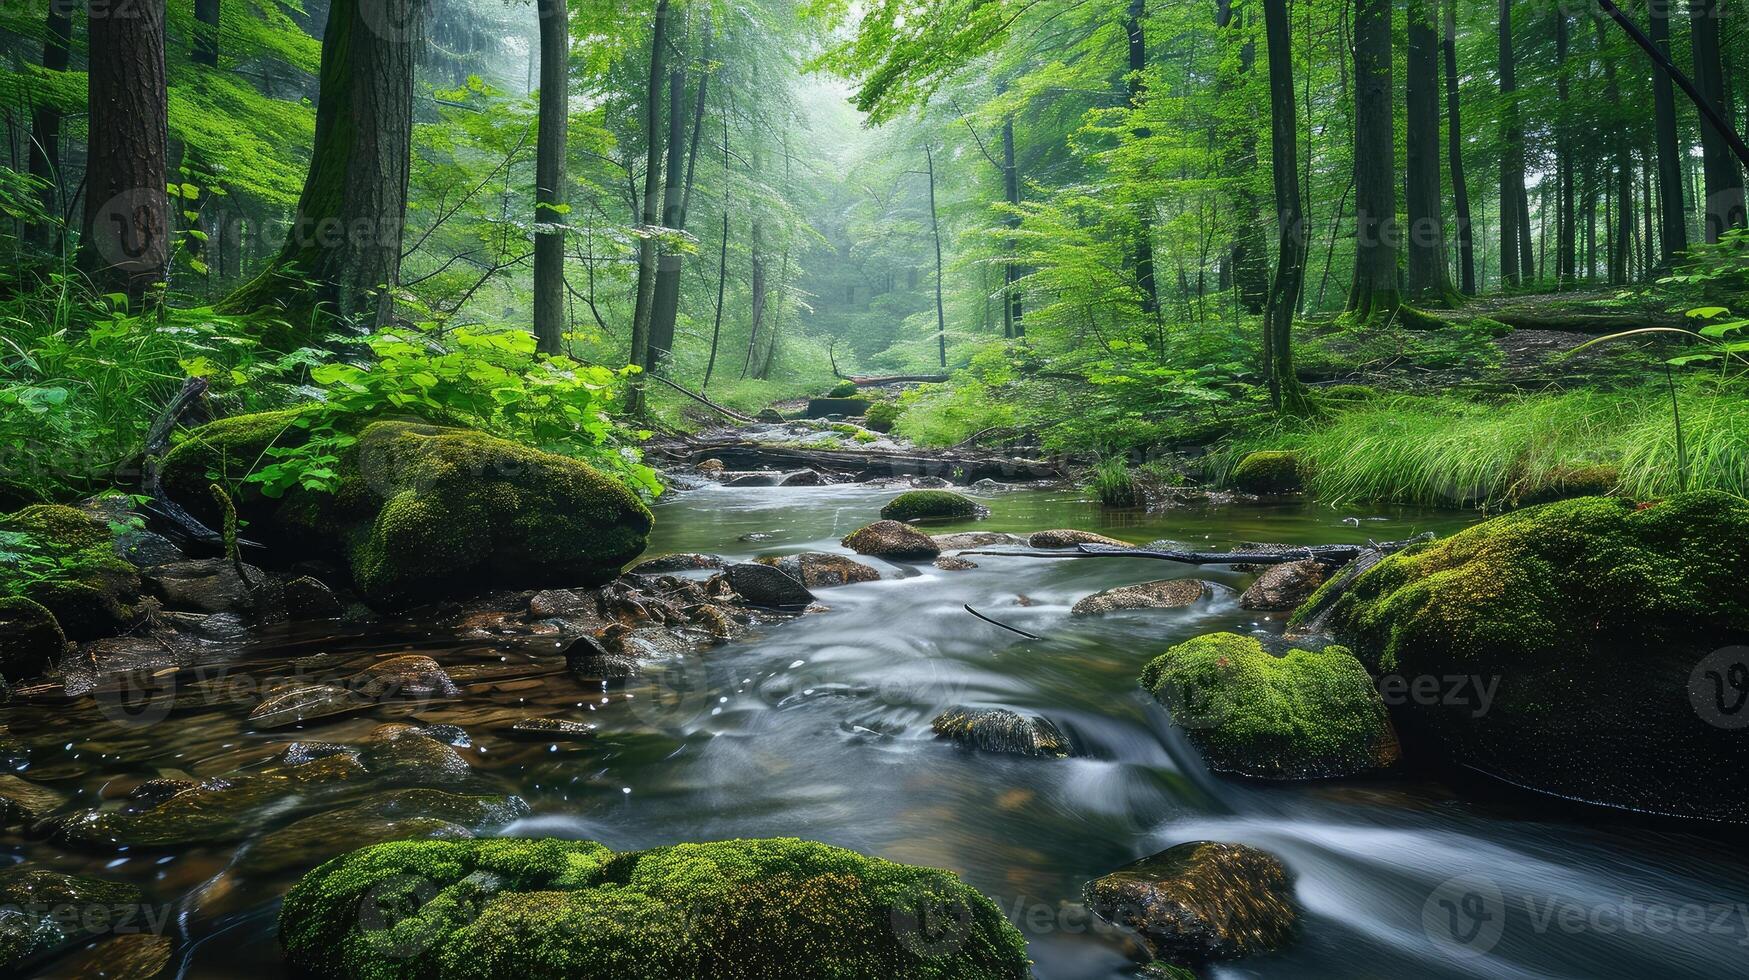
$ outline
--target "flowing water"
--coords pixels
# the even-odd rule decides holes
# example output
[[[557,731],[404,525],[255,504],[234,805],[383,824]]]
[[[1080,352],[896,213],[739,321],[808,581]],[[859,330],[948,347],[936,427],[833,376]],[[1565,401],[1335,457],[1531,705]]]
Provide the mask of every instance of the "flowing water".
[[[296,668],[339,667],[413,649],[452,667],[468,692],[459,701],[418,708],[417,720],[459,724],[475,735],[463,753],[494,789],[522,794],[534,813],[501,833],[597,839],[617,849],[736,837],[797,836],[954,871],[997,902],[1028,937],[1038,978],[1120,977],[1134,972],[1129,943],[1090,922],[1079,898],[1086,880],[1181,841],[1244,841],[1277,854],[1293,872],[1304,927],[1288,951],[1211,970],[1212,977],[1717,977],[1749,975],[1749,858],[1734,838],[1510,795],[1419,775],[1331,783],[1257,784],[1213,776],[1136,681],[1143,664],[1173,643],[1213,630],[1279,630],[1281,621],[1239,609],[1235,596],[1249,578],[1230,569],[1148,561],[979,557],[975,571],[880,563],[883,581],[820,591],[829,611],[762,628],[742,640],[660,666],[624,690],[583,684],[518,647],[459,641],[413,624],[289,628],[258,636],[230,663],[239,676]],[[9,710],[13,735],[32,746],[25,774],[68,792],[71,806],[98,806],[154,773],[222,774],[261,766],[295,736],[345,741],[412,710],[388,707],[295,733],[255,733],[242,721],[254,699],[230,692],[178,708],[158,725],[129,725],[89,706],[28,704]],[[272,915],[297,870],[249,877],[236,872],[233,843],[90,856],[15,835],[5,849],[17,860],[138,882],[168,914],[183,977],[280,976]],[[1355,542],[1454,530],[1472,518],[1450,513],[1243,505],[1142,515],[1107,513],[1072,492],[1020,491],[989,496],[994,518],[942,529],[1019,530],[1077,526],[1137,542],[1167,539],[1213,550],[1252,541]],[[736,558],[836,548],[839,537],[869,521],[892,492],[860,487],[695,490],[661,502],[651,552],[706,551]],[[967,752],[931,738],[930,719],[950,705],[1002,706],[1049,717],[1074,740],[1078,757],[1051,761]],[[1204,578],[1235,590],[1195,609],[1070,617],[1074,600],[1102,588],[1182,575]],[[601,726],[593,743],[525,744],[493,736],[495,723],[527,715],[571,717]],[[968,616],[963,605],[1043,638],[1031,641]],[[74,958],[45,974],[72,977],[96,966]]]

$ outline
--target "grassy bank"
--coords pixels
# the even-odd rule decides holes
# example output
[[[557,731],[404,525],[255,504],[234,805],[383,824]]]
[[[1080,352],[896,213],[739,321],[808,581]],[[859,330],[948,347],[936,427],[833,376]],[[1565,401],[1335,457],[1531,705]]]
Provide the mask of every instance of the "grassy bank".
[[[1636,498],[1656,497],[1681,489],[1711,488],[1749,496],[1749,391],[1743,386],[1691,381],[1676,388],[1684,442],[1679,455],[1670,394],[1663,386],[1652,385],[1621,391],[1582,391],[1475,401],[1449,396],[1395,396],[1359,403],[1311,420],[1282,423],[1234,437],[1215,458],[1214,476],[1223,480],[1246,453],[1261,449],[1296,449],[1308,492],[1324,502],[1367,500],[1432,505],[1472,506],[1534,499],[1584,470],[1615,469],[1615,491]]]

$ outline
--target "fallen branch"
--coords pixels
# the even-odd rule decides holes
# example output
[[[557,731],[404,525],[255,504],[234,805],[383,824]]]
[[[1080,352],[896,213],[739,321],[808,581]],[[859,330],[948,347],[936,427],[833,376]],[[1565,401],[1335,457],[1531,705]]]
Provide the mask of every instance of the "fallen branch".
[[[1340,544],[1299,547],[1281,551],[1227,552],[1164,551],[1090,544],[1079,545],[1077,551],[1060,553],[975,550],[957,552],[963,556],[967,555],[1061,559],[1108,558],[1142,558],[1198,565],[1211,564],[1244,564],[1265,565],[1282,564],[1310,559],[1329,565],[1344,565],[1369,552],[1387,554],[1433,539],[1432,532],[1402,541],[1353,545]]]
[[[163,492],[161,481],[161,458],[168,448],[171,435],[181,420],[206,394],[210,385],[205,378],[188,378],[178,393],[160,414],[149,430],[142,454],[141,489],[143,496],[149,498],[146,509],[172,524],[181,535],[202,544],[224,546],[223,536],[207,527]]]
[[[972,608],[969,604],[963,604],[963,608],[973,616],[987,623],[1029,639],[1041,639],[1041,637],[1023,630],[1004,624],[985,615]]]
[[[1574,310],[1548,310],[1520,307],[1503,309],[1484,315],[1516,329],[1544,330],[1596,334],[1610,333],[1651,326],[1682,326],[1681,319],[1672,315],[1648,312],[1631,314],[1586,312]]]
[[[985,477],[1005,482],[1059,478],[1067,475],[1058,463],[948,450],[939,454],[864,450],[834,450],[819,448],[770,445],[742,439],[690,441],[672,446],[650,447],[650,453],[683,462],[694,462],[707,458],[721,459],[729,469],[743,470],[808,468],[860,478],[900,476],[940,476],[969,484]]]
[[[875,387],[893,384],[908,383],[944,383],[951,379],[945,373],[936,375],[905,375],[883,376],[853,376],[847,379],[860,387]]]
[[[1315,632],[1325,632],[1326,623],[1336,603],[1359,576],[1383,560],[1385,552],[1378,549],[1369,549],[1343,567],[1330,582],[1315,594],[1316,605],[1303,610],[1303,618],[1297,611],[1295,616],[1303,621],[1303,629]]]
[[[700,394],[694,392],[658,374],[651,373],[646,376],[664,384],[676,390],[694,400],[731,419],[745,423],[752,423],[757,420],[717,404]]]

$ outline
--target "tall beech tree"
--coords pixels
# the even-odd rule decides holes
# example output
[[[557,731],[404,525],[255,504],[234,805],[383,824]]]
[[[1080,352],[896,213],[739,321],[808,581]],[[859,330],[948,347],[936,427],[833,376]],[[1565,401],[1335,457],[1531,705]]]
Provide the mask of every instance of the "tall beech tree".
[[[1356,0],[1353,44],[1356,218],[1354,274],[1347,307],[1351,315],[1362,321],[1394,313],[1402,302],[1397,279],[1398,239],[1396,212],[1395,136],[1392,78],[1392,0]]]
[[[560,352],[566,325],[564,251],[566,215],[566,161],[569,126],[569,74],[570,32],[566,0],[537,0],[536,7],[539,24],[540,84],[536,174],[536,223],[534,239],[533,318],[538,350],[552,355]]]
[[[647,371],[652,365],[650,354],[650,325],[658,266],[659,246],[656,236],[663,202],[662,149],[662,99],[671,11],[669,0],[658,0],[654,15],[648,78],[645,94],[645,126],[646,146],[644,180],[640,217],[636,303],[633,317],[629,365]],[[628,402],[628,409],[635,415],[643,411],[644,384],[634,377]]]
[[[1152,316],[1159,312],[1159,297],[1155,271],[1152,202],[1142,202],[1137,209],[1137,229],[1132,243],[1135,280],[1140,294],[1143,313]],[[1127,37],[1128,103],[1132,113],[1139,113],[1145,92],[1144,72],[1147,66],[1147,53],[1144,20],[1146,16],[1146,0],[1129,0],[1124,28]],[[1150,134],[1145,126],[1132,126],[1132,134],[1136,140],[1146,139]]]
[[[136,303],[166,277],[169,255],[169,199],[166,191],[168,104],[165,55],[165,0],[137,0],[108,7],[88,19],[90,132],[86,176],[86,204],[82,221],[79,266],[99,293],[122,293]]]
[[[702,65],[693,97],[690,131],[688,135],[684,105],[688,74],[684,60],[678,60],[670,73],[669,83],[670,103],[666,170],[668,175],[664,196],[663,224],[673,231],[684,231],[692,192],[708,96],[712,53],[712,27],[707,15],[701,52]],[[679,248],[668,248],[661,257],[654,292],[650,341],[653,362],[658,364],[672,353],[680,304],[682,279],[686,252]]]
[[[1446,264],[1442,190],[1439,103],[1440,55],[1433,0],[1409,0],[1407,7],[1406,116],[1406,178],[1408,290],[1411,301],[1421,305],[1450,305],[1452,289]]]
[[[1305,415],[1310,406],[1294,372],[1292,352],[1292,326],[1299,296],[1303,288],[1308,240],[1300,192],[1297,156],[1298,123],[1296,119],[1292,47],[1287,0],[1263,0],[1270,89],[1272,159],[1279,235],[1276,271],[1265,313],[1262,348],[1271,400],[1276,410]]]
[[[323,40],[314,147],[308,175],[284,245],[265,271],[230,297],[225,305],[232,310],[274,310],[297,326],[314,316],[336,319],[357,329],[375,328],[390,320],[402,257],[412,134],[415,61],[426,0],[331,0]]]

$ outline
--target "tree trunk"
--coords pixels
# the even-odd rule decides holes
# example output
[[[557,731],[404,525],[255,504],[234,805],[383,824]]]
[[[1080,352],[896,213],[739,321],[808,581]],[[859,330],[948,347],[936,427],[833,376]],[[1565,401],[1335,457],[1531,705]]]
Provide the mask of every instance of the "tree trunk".
[[[538,0],[540,80],[536,173],[536,216],[533,280],[533,319],[538,351],[551,355],[559,354],[568,323],[565,308],[564,248],[566,224],[566,153],[568,142],[568,78],[570,39],[566,0]]]
[[[945,369],[947,365],[947,348],[943,291],[944,270],[941,239],[937,208],[935,173],[931,148],[926,145],[925,149],[929,184],[929,197],[931,224],[934,243],[936,274],[935,293],[938,321],[939,365]]]
[[[1556,192],[1556,285],[1558,289],[1570,284],[1576,277],[1575,247],[1574,164],[1572,149],[1570,110],[1569,49],[1569,30],[1566,12],[1560,7],[1553,8],[1556,70],[1557,113],[1554,123],[1555,132]]]
[[[1521,284],[1520,216],[1525,206],[1523,140],[1517,105],[1515,67],[1512,40],[1512,0],[1499,0],[1497,32],[1498,36],[1499,87],[1503,103],[1501,118],[1501,155],[1500,226],[1501,278],[1503,287],[1516,287]]]
[[[1673,86],[1668,72],[1655,68],[1652,73],[1656,138],[1658,157],[1658,180],[1660,220],[1659,251],[1662,267],[1669,268],[1679,254],[1687,249],[1687,226]],[[1648,3],[1650,38],[1667,60],[1670,56],[1669,5],[1663,2]]]
[[[1142,313],[1153,316],[1159,309],[1152,238],[1153,223],[1150,202],[1142,202],[1137,211],[1138,227],[1133,244],[1136,278],[1140,292]],[[1145,88],[1142,73],[1146,66],[1146,47],[1142,18],[1146,15],[1145,0],[1130,0],[1125,28],[1128,42],[1128,106],[1133,113],[1139,111]],[[1151,135],[1146,127],[1133,127],[1134,139],[1144,139]]]
[[[1708,243],[1716,242],[1723,231],[1745,225],[1745,194],[1742,174],[1724,134],[1704,113],[1701,118],[1702,154],[1706,188],[1705,239]],[[1720,47],[1720,0],[1689,0],[1695,87],[1717,113],[1728,120],[1730,114],[1723,81]]]
[[[1445,0],[1443,48],[1448,129],[1448,164],[1454,196],[1459,254],[1460,289],[1464,295],[1476,295],[1477,289],[1472,220],[1463,160],[1459,77],[1457,68],[1455,11],[1458,0]]]
[[[1409,0],[1407,10],[1406,113],[1406,186],[1408,229],[1408,288],[1411,301],[1421,305],[1450,305],[1452,291],[1445,261],[1440,144],[1439,81],[1439,44],[1433,0]]]
[[[411,146],[414,73],[425,0],[332,0],[324,36],[314,146],[309,172],[286,243],[266,270],[225,302],[236,311],[275,309],[293,324],[307,324],[317,312],[364,330],[389,322],[402,254]]]
[[[721,236],[719,254],[719,272],[714,323],[709,358],[700,393],[707,393],[717,358],[724,308],[730,215],[728,205],[725,201],[721,222]],[[723,171],[724,187],[728,186],[730,162],[730,142],[728,100],[725,98],[723,116]]]
[[[38,182],[38,196],[41,209],[50,220],[33,223],[27,228],[28,241],[44,251],[59,252],[63,231],[61,219],[64,215],[60,150],[62,111],[57,107],[45,104],[34,108],[29,156],[29,174]],[[63,72],[68,69],[71,26],[70,6],[52,1],[48,9],[42,66],[50,71]]]
[[[684,230],[694,177],[708,90],[708,72],[701,72],[695,94],[690,139],[682,128],[685,116],[683,111],[686,71],[683,64],[670,73],[670,109],[667,163],[669,178],[664,197],[664,225],[676,231]],[[671,355],[675,337],[685,253],[675,248],[662,256],[656,282],[650,341],[652,365],[656,366]],[[707,66],[711,60],[711,28],[706,22],[702,60]]]
[[[1393,90],[1391,78],[1392,0],[1357,0],[1354,45],[1355,109],[1356,252],[1354,281],[1347,308],[1358,319],[1365,320],[1394,312],[1401,302],[1397,281],[1396,193]]]
[[[1012,257],[1018,246],[1017,240],[1011,235],[1004,245],[1010,256],[1004,264],[1004,337],[1012,339],[1026,336],[1023,321],[1023,302],[1018,285],[1019,270]],[[1006,202],[1012,210],[1019,207],[1020,201],[1020,185],[1015,155],[1014,126],[1013,115],[1005,116],[1002,132],[1004,193]],[[1011,232],[1019,230],[1021,220],[1018,212],[1012,211],[1004,221]]]
[[[651,363],[649,345],[652,303],[657,272],[658,243],[651,237],[659,219],[659,209],[662,202],[661,101],[670,13],[670,0],[658,0],[655,14],[645,108],[646,162],[645,181],[640,220],[642,234],[640,238],[636,305],[633,323],[629,364],[643,370],[649,370]],[[634,376],[628,399],[628,411],[635,415],[643,412],[644,384]]]
[[[1298,180],[1297,147],[1298,131],[1294,98],[1290,25],[1286,0],[1265,0],[1264,9],[1271,98],[1272,156],[1279,234],[1278,258],[1273,287],[1266,307],[1263,345],[1268,383],[1273,407],[1303,415],[1309,406],[1294,371],[1292,355],[1292,327],[1297,300],[1304,282],[1307,247],[1307,235]]]
[[[1632,160],[1626,131],[1619,126],[1612,127],[1613,159],[1615,190],[1609,260],[1609,281],[1613,286],[1627,283],[1630,251],[1633,232]],[[1593,13],[1594,23],[1605,75],[1605,98],[1612,111],[1620,118],[1621,97],[1615,56],[1607,51],[1608,40],[1601,13]]]
[[[85,210],[81,229],[80,266],[99,293],[121,293],[135,304],[166,277],[169,253],[169,200],[166,192],[168,102],[166,85],[164,0],[138,0],[127,9],[133,16],[101,16],[88,19],[90,116]]]
[[[1236,229],[1230,252],[1231,285],[1237,289],[1239,301],[1249,313],[1265,312],[1271,289],[1263,224],[1259,219],[1260,203],[1248,177],[1259,169],[1255,131],[1249,120],[1243,120],[1236,126],[1223,128],[1217,135],[1226,149],[1224,164],[1226,172],[1238,182],[1233,192]],[[1224,72],[1216,84],[1223,100],[1232,99],[1231,91],[1243,84],[1255,65],[1255,46],[1249,35],[1240,41],[1237,77]],[[1236,14],[1232,0],[1221,0],[1217,6],[1217,27],[1240,32],[1244,29],[1243,7]]]
[[[220,50],[220,24],[221,0],[194,0],[195,29],[190,59],[195,63],[209,67],[217,67]]]

